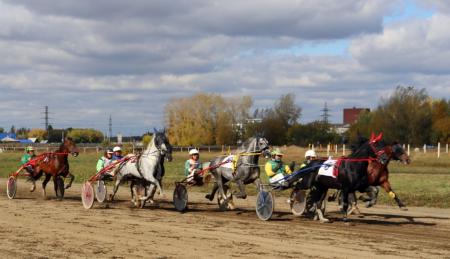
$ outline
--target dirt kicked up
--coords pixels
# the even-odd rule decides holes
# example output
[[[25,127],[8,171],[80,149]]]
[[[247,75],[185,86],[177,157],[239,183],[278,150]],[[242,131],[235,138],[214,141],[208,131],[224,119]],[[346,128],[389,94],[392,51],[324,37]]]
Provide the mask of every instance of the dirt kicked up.
[[[5,258],[219,258],[237,257],[260,258],[371,258],[379,257],[398,258],[450,258],[450,209],[411,208],[407,211],[401,211],[395,207],[378,206],[370,209],[362,208],[362,215],[351,216],[351,223],[342,222],[334,204],[328,204],[329,215],[333,222],[328,224],[301,218],[296,218],[289,213],[285,198],[276,199],[276,211],[272,220],[267,222],[258,220],[254,210],[254,197],[235,202],[239,209],[220,213],[215,202],[206,202],[202,193],[189,192],[190,210],[182,214],[174,210],[171,200],[173,190],[166,190],[166,198],[158,198],[159,204],[141,209],[134,209],[129,200],[128,188],[122,186],[118,196],[119,201],[108,206],[95,204],[93,209],[87,211],[82,207],[80,199],[80,185],[74,185],[66,194],[65,201],[55,201],[52,188],[48,188],[49,200],[42,199],[40,187],[32,195],[28,191],[28,184],[20,180],[16,199],[8,200],[5,194],[4,184],[0,185],[0,257]],[[7,179],[1,179],[1,183],[5,183]]]

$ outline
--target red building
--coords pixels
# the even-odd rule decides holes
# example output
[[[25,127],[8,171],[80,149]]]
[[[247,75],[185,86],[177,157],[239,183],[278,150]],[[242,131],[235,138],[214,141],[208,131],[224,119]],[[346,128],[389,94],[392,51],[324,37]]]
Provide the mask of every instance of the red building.
[[[352,108],[345,108],[343,111],[343,122],[344,124],[348,124],[350,125],[356,122],[360,113],[363,111],[371,112],[369,108],[358,108],[354,107]]]

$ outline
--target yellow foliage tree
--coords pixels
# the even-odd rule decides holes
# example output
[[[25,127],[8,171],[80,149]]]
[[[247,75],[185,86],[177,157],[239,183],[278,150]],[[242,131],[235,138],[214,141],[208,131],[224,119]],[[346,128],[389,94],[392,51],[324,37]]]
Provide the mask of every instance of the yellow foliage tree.
[[[33,128],[27,133],[27,137],[30,138],[36,138],[40,140],[46,139],[47,138],[47,134],[46,130],[38,128]]]

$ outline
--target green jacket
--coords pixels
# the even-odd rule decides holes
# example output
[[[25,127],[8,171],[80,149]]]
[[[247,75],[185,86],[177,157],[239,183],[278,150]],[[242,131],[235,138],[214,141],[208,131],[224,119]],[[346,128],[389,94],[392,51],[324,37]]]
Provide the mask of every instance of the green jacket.
[[[21,164],[23,165],[29,162],[34,156],[31,155],[27,153],[25,154],[21,157]]]
[[[197,169],[202,170],[202,163],[199,161],[194,161],[190,159],[189,159],[185,161],[185,166],[184,170],[185,176],[187,176],[191,173],[190,172],[191,167],[193,167],[193,169]]]
[[[98,160],[96,168],[97,172],[98,172],[111,163],[111,160],[103,156]]]
[[[288,165],[284,165],[282,161],[277,161],[273,159],[272,159],[266,162],[265,169],[267,176],[272,177],[275,175],[280,173],[283,174],[288,173],[286,174],[291,174],[292,172],[289,167]]]

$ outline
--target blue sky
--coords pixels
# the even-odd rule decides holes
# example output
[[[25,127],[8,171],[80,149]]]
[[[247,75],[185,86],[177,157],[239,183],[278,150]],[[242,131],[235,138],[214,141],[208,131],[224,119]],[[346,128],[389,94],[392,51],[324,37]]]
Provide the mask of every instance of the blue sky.
[[[450,22],[450,2],[437,0],[389,0],[259,1],[193,1],[133,1],[126,4],[118,0],[81,1],[60,0],[57,4],[50,0],[0,0],[0,122],[0,126],[8,129],[12,126],[32,128],[43,126],[42,114],[45,104],[50,107],[52,124],[56,127],[93,127],[106,132],[109,114],[113,114],[113,134],[139,135],[152,128],[164,126],[164,106],[172,98],[190,96],[200,91],[218,93],[231,98],[237,95],[251,95],[256,109],[271,106],[281,94],[296,93],[296,103],[304,109],[300,122],[310,122],[319,118],[325,101],[331,110],[331,121],[338,123],[342,121],[342,109],[353,106],[375,108],[381,98],[389,96],[397,85],[410,85],[425,89],[434,98],[450,98],[450,31],[444,26]]]

